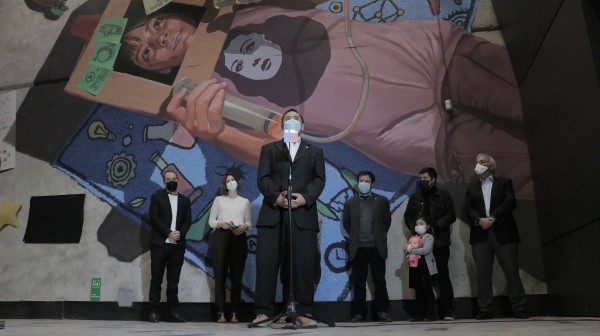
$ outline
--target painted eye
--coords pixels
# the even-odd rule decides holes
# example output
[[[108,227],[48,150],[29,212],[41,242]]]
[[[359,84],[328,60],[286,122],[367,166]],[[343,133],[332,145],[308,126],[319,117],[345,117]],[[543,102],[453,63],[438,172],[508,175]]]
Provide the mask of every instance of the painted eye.
[[[255,47],[255,42],[250,42],[250,43],[246,45],[243,51],[245,54],[249,54],[249,53],[253,52],[253,51]]]
[[[242,71],[243,69],[243,61],[239,61],[241,62],[238,62],[235,66],[234,70],[236,73]]]
[[[145,62],[148,62],[149,60],[151,49],[152,48],[148,47],[146,48],[145,48],[142,54],[142,57]]]

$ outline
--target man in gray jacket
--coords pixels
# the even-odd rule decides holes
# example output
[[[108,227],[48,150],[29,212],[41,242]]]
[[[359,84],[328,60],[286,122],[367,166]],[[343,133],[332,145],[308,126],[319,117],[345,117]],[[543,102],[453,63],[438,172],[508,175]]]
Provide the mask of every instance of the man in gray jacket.
[[[392,318],[388,312],[389,300],[385,279],[386,271],[386,260],[388,255],[387,242],[387,234],[391,224],[391,217],[389,201],[386,197],[376,194],[371,191],[372,186],[375,181],[375,175],[369,171],[361,171],[357,175],[359,193],[345,202],[343,214],[343,226],[348,235],[348,257],[351,274],[350,278],[354,293],[354,298],[352,302],[352,317],[351,322],[360,322],[365,320],[367,312],[366,299],[366,284],[369,267],[374,285],[372,320],[386,322],[392,322]]]

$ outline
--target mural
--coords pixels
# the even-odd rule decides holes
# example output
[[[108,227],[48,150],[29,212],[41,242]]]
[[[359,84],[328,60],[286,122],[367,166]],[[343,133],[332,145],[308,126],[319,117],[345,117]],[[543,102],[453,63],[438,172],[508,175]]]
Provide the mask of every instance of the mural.
[[[284,1],[264,1],[259,5],[238,8],[211,78],[226,84],[227,94],[276,113],[295,106],[306,119],[306,132],[302,140],[316,142],[324,149],[328,182],[318,204],[322,221],[321,240],[321,278],[316,293],[315,301],[350,301],[344,235],[340,222],[343,205],[355,188],[354,173],[369,168],[377,177],[376,192],[389,198],[394,212],[414,190],[416,173],[424,166],[435,166],[440,174],[440,181],[461,184],[471,181],[474,154],[489,151],[501,163],[499,174],[513,177],[518,198],[533,199],[527,148],[522,133],[522,115],[517,87],[505,49],[468,34],[479,0],[415,1],[393,0],[297,1],[306,5],[289,8]],[[254,221],[263,198],[256,187],[256,166],[260,145],[276,140],[280,135],[274,127],[257,130],[243,121],[249,119],[243,115],[234,121],[219,110],[218,122],[223,124],[222,134],[208,133],[193,127],[186,129],[179,115],[173,115],[174,121],[136,113],[105,104],[95,104],[52,161],[53,165],[110,205],[127,219],[126,224],[148,230],[147,214],[150,194],[162,186],[161,171],[174,168],[180,176],[180,191],[192,199],[193,224],[188,236],[187,262],[212,276],[211,260],[206,256],[212,233],[206,219],[222,176],[233,171],[241,176],[241,194],[251,201]],[[129,262],[146,250],[123,245],[118,231],[105,229],[112,224],[105,222],[98,232],[98,238],[107,248],[107,254]],[[249,234],[249,252],[243,282],[243,299],[249,301],[253,299],[255,234],[254,228]],[[103,11],[95,6],[84,15],[99,15]],[[220,141],[223,135],[235,135],[226,143]],[[165,69],[143,69],[160,73]],[[74,33],[82,37],[87,36],[79,30]],[[221,107],[218,96],[214,101]]]

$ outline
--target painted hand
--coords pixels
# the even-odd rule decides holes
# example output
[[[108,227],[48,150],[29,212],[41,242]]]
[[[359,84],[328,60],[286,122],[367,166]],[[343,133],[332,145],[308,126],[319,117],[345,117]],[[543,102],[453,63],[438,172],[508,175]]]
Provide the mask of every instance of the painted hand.
[[[184,98],[187,93],[185,89],[178,92],[171,99],[167,107],[167,112],[193,135],[204,141],[212,141],[225,130],[226,125],[221,115],[222,108],[224,103],[225,90],[228,85],[224,82],[218,83],[214,78],[200,83],[189,95],[187,99],[187,104],[184,104]]]

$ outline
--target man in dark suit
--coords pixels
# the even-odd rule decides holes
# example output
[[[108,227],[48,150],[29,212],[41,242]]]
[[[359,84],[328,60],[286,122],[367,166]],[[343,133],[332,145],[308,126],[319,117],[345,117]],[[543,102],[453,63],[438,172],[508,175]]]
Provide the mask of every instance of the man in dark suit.
[[[436,263],[436,267],[438,272],[436,276],[440,294],[439,296],[441,317],[445,320],[454,320],[454,294],[452,284],[450,278],[448,265],[450,254],[451,233],[450,226],[456,221],[456,213],[453,201],[450,195],[447,191],[437,188],[436,184],[437,178],[437,171],[431,167],[427,167],[419,170],[419,179],[417,189],[410,197],[404,214],[405,224],[414,234],[416,221],[420,218],[424,218],[426,222],[431,224],[431,232],[434,237],[434,243],[433,252]]]
[[[319,259],[318,242],[319,222],[317,208],[317,200],[325,186],[325,169],[323,152],[320,148],[304,142],[297,136],[303,128],[304,120],[296,110],[292,109],[283,114],[284,140],[264,145],[261,150],[257,173],[257,184],[264,198],[257,221],[257,231],[255,309],[257,316],[254,323],[266,320],[273,314],[278,271],[281,270],[281,279],[284,286],[284,301],[289,296],[289,261],[290,257],[292,261],[293,290],[294,298],[299,302],[298,314],[312,314],[315,282],[317,275],[315,264]],[[292,176],[292,198],[291,202],[292,216],[291,233],[289,223],[287,191],[289,183],[290,163]],[[298,321],[303,326],[316,326],[316,322],[299,316]],[[289,243],[293,245],[292,257],[289,255]]]
[[[151,280],[149,294],[149,300],[152,306],[149,318],[150,322],[160,322],[160,310],[161,286],[165,269],[167,273],[167,292],[168,313],[167,322],[186,322],[177,311],[178,302],[178,284],[183,263],[186,244],[185,237],[191,225],[191,204],[190,199],[178,193],[177,188],[178,178],[175,172],[170,170],[165,170],[162,175],[166,188],[158,191],[151,196],[150,211],[150,218],[152,226],[151,241]]]
[[[343,216],[343,226],[348,236],[348,259],[351,270],[350,280],[353,287],[354,297],[352,303],[352,317],[351,322],[360,322],[365,320],[367,312],[366,299],[366,284],[369,267],[374,285],[374,292],[372,320],[384,322],[392,322],[392,318],[388,312],[389,300],[386,284],[386,260],[388,255],[387,240],[387,234],[391,224],[391,215],[389,202],[386,197],[373,193],[371,189],[376,177],[369,171],[361,171],[357,175],[359,194],[347,200],[344,205]]]
[[[479,154],[476,158],[476,164],[475,171],[480,180],[468,185],[465,200],[465,208],[468,219],[467,224],[471,226],[470,235],[470,241],[477,270],[478,286],[478,300],[479,312],[476,319],[493,319],[492,305],[493,295],[492,278],[494,259],[496,257],[505,275],[512,308],[515,317],[522,319],[529,318],[525,307],[527,299],[519,274],[518,251],[519,235],[515,220],[512,214],[516,207],[516,199],[511,179],[493,176],[497,165],[495,161],[489,154]]]

